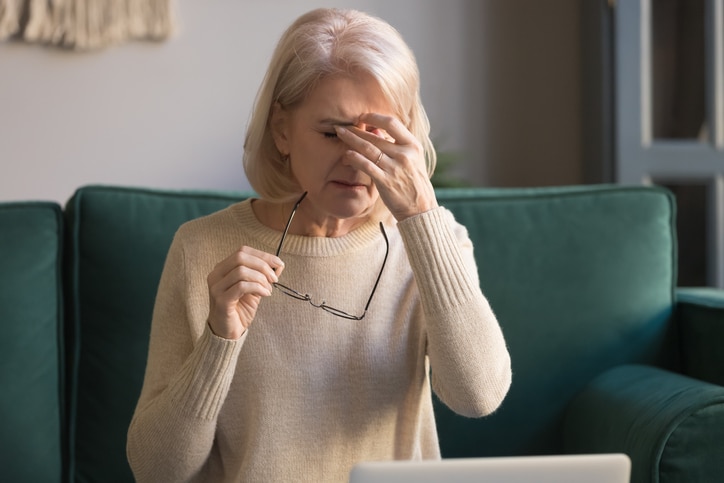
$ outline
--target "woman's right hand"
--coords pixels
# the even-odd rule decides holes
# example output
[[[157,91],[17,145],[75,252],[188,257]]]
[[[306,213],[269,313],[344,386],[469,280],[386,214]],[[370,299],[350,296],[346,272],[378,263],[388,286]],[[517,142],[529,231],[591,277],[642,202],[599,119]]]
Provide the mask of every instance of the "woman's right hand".
[[[253,320],[262,297],[272,295],[272,283],[277,282],[284,265],[281,259],[269,253],[260,251],[248,246],[244,246],[216,265],[207,278],[210,301],[208,322],[213,333],[220,337],[228,339],[237,339],[242,336]]]

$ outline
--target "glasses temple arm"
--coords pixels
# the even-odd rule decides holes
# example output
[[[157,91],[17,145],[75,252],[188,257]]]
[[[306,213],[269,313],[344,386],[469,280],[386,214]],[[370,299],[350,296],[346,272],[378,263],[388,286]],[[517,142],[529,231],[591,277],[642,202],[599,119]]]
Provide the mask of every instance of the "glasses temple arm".
[[[281,251],[282,246],[285,239],[290,226],[298,207],[307,194],[306,190],[295,204],[293,207],[292,211],[284,229],[280,242],[275,254],[278,257]]]
[[[385,267],[389,252],[389,241],[387,236],[382,222],[380,222],[380,229],[382,233],[385,243],[386,249],[382,265],[379,272],[371,293],[369,298],[365,306],[364,310],[365,314],[375,293]]]

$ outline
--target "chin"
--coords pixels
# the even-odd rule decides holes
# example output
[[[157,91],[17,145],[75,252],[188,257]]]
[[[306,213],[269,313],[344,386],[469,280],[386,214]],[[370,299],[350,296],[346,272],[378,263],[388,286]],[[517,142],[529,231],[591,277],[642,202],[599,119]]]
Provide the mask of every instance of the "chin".
[[[341,219],[346,219],[365,218],[370,216],[374,211],[374,205],[368,205],[364,206],[352,206],[346,207],[342,206],[338,206],[333,209],[331,213],[334,217]]]
[[[370,216],[375,210],[378,198],[376,197],[371,197],[367,195],[350,199],[338,199],[334,201],[332,206],[330,206],[330,212],[336,217],[342,219],[361,218]]]

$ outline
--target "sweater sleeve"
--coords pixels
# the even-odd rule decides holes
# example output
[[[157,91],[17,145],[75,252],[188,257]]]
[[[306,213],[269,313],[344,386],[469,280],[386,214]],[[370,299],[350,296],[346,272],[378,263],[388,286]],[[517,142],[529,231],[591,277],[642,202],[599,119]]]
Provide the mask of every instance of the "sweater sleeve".
[[[213,445],[218,414],[229,389],[239,352],[245,338],[233,341],[216,337],[206,324],[193,326],[186,308],[191,297],[186,279],[183,244],[177,235],[169,250],[157,294],[152,323],[147,364],[143,388],[128,432],[127,445],[127,457],[137,482],[179,482],[203,480],[205,466]]]
[[[427,338],[427,351],[432,373],[432,387],[441,400],[454,411],[468,417],[484,416],[496,410],[502,402],[511,384],[511,362],[501,328],[487,300],[480,289],[472,243],[465,228],[457,223],[447,209],[441,207],[402,221],[398,225],[419,291],[426,322]]]

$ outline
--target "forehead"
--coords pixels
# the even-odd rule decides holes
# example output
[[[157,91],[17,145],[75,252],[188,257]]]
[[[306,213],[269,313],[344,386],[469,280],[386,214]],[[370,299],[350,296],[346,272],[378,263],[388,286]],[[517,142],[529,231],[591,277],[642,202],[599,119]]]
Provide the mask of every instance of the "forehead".
[[[334,76],[323,78],[307,96],[297,110],[298,114],[307,120],[315,122],[327,122],[337,124],[354,124],[359,116],[365,113],[372,112],[388,115],[394,115],[394,108],[387,100],[377,82],[373,77],[367,74],[356,77],[342,76]]]

